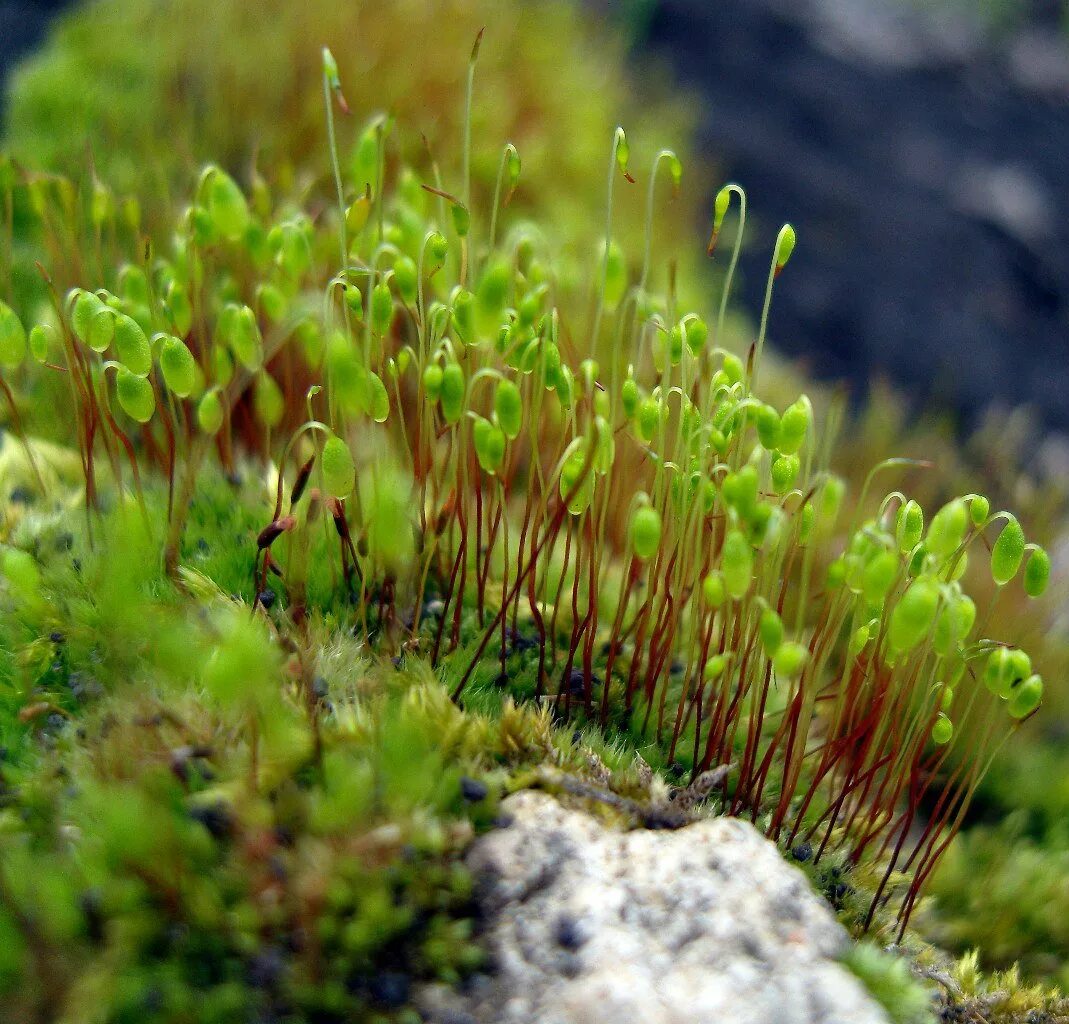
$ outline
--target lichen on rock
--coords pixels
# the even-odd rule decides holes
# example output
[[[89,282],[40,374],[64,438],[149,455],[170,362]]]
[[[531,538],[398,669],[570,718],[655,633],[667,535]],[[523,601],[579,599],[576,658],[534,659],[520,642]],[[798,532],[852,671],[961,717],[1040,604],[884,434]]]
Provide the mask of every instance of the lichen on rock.
[[[486,943],[494,963],[494,975],[459,998],[434,989],[423,992],[424,1010],[431,1021],[472,1021],[481,1024],[691,1024],[702,1020],[724,1024],[886,1024],[886,1014],[838,960],[850,944],[845,932],[802,875],[753,826],[734,818],[710,818],[673,830],[615,830],[584,811],[571,809],[544,793],[525,790],[503,803],[506,825],[475,842],[466,860],[475,877]]]

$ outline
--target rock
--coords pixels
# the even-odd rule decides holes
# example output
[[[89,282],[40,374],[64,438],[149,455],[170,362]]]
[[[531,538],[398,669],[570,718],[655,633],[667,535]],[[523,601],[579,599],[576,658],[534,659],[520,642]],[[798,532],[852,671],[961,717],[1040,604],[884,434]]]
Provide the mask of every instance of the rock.
[[[886,1024],[886,1014],[836,958],[848,945],[847,935],[798,869],[787,864],[774,846],[748,824],[733,818],[707,819],[674,831],[619,831],[540,792],[526,791],[509,798],[503,806],[513,818],[511,826],[478,840],[466,859],[475,876],[487,943],[496,969],[493,978],[466,995],[425,990],[421,1005],[429,1021],[469,1018],[478,1024],[674,1024],[715,1021],[719,1024]]]

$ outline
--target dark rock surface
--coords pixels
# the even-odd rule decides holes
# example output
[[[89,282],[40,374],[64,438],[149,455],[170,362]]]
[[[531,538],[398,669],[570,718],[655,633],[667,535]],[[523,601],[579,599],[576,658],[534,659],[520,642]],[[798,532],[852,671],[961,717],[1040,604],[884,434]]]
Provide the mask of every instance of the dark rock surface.
[[[18,58],[41,40],[52,17],[68,4],[69,0],[0,0],[0,97],[3,92],[7,77]]]
[[[846,378],[858,385],[879,372],[928,401],[948,402],[968,417],[993,399],[1033,403],[1048,426],[1069,428],[1069,89],[1069,35],[1053,26],[1058,4],[1036,3],[1031,14],[1003,35],[994,35],[961,6],[938,18],[880,0],[661,0],[653,5],[644,41],[667,57],[681,80],[703,98],[702,148],[749,191],[757,244],[744,260],[746,305],[759,309],[768,257],[779,223],[790,219],[798,228],[799,248],[775,298],[769,336],[784,352],[802,357],[821,377]]]

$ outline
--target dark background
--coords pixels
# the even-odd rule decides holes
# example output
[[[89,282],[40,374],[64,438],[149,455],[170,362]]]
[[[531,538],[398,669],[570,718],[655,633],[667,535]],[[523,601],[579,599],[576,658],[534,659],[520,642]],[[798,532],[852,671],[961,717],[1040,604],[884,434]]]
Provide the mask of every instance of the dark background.
[[[751,202],[754,247],[743,262],[746,307],[760,308],[767,256],[780,223],[790,219],[799,231],[797,254],[776,296],[772,332],[775,343],[823,377],[848,379],[860,395],[872,375],[885,375],[924,404],[942,403],[958,411],[965,425],[991,402],[1030,403],[1047,427],[1069,429],[1069,37],[1063,0],[833,0],[587,0],[631,32],[637,48],[658,52],[702,101],[701,149],[720,169],[746,186]],[[35,44],[59,2],[0,2],[0,72],[6,71],[15,54]],[[1009,17],[984,19],[985,4],[997,4]]]

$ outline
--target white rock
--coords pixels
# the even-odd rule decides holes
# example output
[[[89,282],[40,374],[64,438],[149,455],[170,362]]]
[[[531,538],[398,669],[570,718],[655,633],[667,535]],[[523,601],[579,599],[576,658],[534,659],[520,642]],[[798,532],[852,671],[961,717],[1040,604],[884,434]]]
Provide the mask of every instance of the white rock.
[[[540,792],[525,791],[508,799],[502,808],[514,821],[476,842],[468,856],[485,918],[485,938],[497,964],[492,980],[446,1010],[424,1006],[430,1020],[510,1024],[887,1024],[886,1014],[836,958],[848,943],[847,935],[798,869],[786,863],[776,848],[747,823],[729,817],[705,820],[674,831],[619,831]]]

